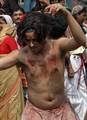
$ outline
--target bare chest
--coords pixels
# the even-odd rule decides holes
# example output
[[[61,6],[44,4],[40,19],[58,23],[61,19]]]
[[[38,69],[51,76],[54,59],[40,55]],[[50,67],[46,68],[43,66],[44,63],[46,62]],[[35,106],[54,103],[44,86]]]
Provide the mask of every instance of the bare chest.
[[[50,53],[52,54],[46,54],[44,57],[43,55],[39,56],[40,55],[36,56],[32,56],[28,57],[30,56],[26,57],[25,62],[25,63],[28,67],[31,73],[35,75],[45,75],[50,73],[53,69],[57,68],[58,60],[57,61],[57,56],[58,55],[54,54]]]

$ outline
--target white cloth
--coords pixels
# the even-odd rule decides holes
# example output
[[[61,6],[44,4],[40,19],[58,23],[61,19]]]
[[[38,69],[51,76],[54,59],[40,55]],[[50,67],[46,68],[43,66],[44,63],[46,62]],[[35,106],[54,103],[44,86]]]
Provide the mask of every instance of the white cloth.
[[[82,46],[72,51],[70,51],[70,54],[80,54],[84,52],[85,48],[85,47]]]
[[[72,106],[79,117],[80,120],[84,120],[85,114],[87,110],[87,90],[84,78],[85,67],[83,65],[83,70],[82,68],[81,72],[81,76],[78,75],[80,75],[79,73],[80,71],[76,72],[80,67],[81,63],[81,58],[77,55],[71,55],[70,59],[71,61],[72,67],[75,73],[74,78],[69,79],[67,74],[67,70],[65,68],[65,84],[64,82],[65,86],[65,93],[66,95],[69,99]],[[79,87],[78,89],[78,82],[80,76],[80,80]]]
[[[1,18],[2,16],[5,20],[7,24],[12,25],[13,25],[13,23],[12,18],[8,15],[0,15]]]

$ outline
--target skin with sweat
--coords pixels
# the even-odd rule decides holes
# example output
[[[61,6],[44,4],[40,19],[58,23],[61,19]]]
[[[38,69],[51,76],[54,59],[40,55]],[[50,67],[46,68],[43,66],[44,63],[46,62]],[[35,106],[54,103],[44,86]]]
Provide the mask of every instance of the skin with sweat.
[[[46,41],[42,43],[35,42],[34,33],[32,32],[28,33],[27,31],[26,35],[28,44],[28,46],[21,51],[19,55],[19,60],[27,67],[23,67],[28,81],[29,81],[29,101],[33,104],[39,108],[44,109],[52,109],[57,107],[61,104],[62,104],[65,98],[64,93],[64,81],[63,77],[64,71],[64,57],[63,53],[60,52],[60,48],[57,46],[55,41],[49,41],[51,42]]]

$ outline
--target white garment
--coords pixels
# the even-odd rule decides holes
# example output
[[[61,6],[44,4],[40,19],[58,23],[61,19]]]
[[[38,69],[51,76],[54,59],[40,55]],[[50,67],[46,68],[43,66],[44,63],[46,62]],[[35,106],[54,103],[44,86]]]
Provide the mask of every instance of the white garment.
[[[71,55],[70,59],[71,61],[72,67],[75,73],[74,78],[69,79],[67,74],[67,70],[65,68],[65,84],[64,82],[65,86],[65,93],[66,95],[69,99],[72,106],[79,117],[80,120],[84,120],[85,114],[87,110],[87,90],[84,78],[86,77],[84,77],[85,73],[85,68],[83,65],[83,70],[82,68],[81,73],[79,87],[78,89],[78,83],[80,72],[80,71],[76,72],[80,67],[81,63],[81,58],[77,55]]]
[[[5,19],[7,24],[12,25],[13,25],[13,21],[11,17],[8,15],[0,15],[2,17]]]

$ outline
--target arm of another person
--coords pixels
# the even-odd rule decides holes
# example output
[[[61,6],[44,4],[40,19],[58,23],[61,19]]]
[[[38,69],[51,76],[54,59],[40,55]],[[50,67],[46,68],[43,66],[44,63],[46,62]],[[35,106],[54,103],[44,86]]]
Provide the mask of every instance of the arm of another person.
[[[0,70],[2,70],[10,67],[16,64],[17,62],[18,64],[18,60],[19,50],[15,50],[5,56],[4,57],[0,57]]]
[[[58,11],[62,11],[62,12],[66,17],[67,21],[71,31],[73,38],[67,39],[69,38],[65,39],[61,39],[60,42],[61,48],[62,48],[66,51],[73,50],[82,45],[86,47],[86,38],[80,26],[76,21],[68,10],[63,6],[57,3],[58,4],[52,4],[46,7],[45,11],[48,12],[52,13],[52,15],[55,15]],[[63,43],[65,44],[62,44]]]

